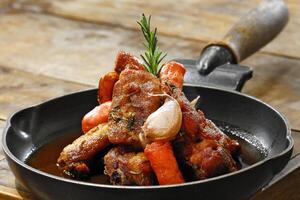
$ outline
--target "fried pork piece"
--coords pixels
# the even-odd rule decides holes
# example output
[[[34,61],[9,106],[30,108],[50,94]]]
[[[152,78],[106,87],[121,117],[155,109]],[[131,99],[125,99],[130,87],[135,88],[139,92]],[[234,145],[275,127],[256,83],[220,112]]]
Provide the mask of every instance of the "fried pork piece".
[[[105,168],[104,173],[110,177],[110,182],[115,185],[141,185],[139,186],[153,185],[155,181],[154,177],[155,177],[151,167],[150,163],[146,157],[143,152],[136,153],[129,150],[123,147],[117,147],[112,149],[108,152],[104,158]]]
[[[241,150],[241,147],[239,143],[235,140],[231,139],[220,130],[211,120],[207,119],[205,119],[205,124],[203,129],[201,132],[201,136],[206,139],[218,141],[219,145],[220,144],[231,153],[231,155],[235,156],[239,154]]]
[[[193,146],[193,151],[189,159],[190,166],[191,164],[195,170],[196,174],[195,174],[198,179],[202,179],[212,177],[223,174],[238,170],[235,162],[230,154],[230,152],[220,145],[216,140],[211,140],[205,139],[200,142],[194,145]]]
[[[204,139],[215,140],[232,154],[237,155],[240,151],[240,147],[239,143],[235,140],[231,139],[225,134],[209,119],[205,118],[204,113],[200,110],[196,111],[196,109],[190,105],[189,101],[184,94],[180,89],[176,87],[172,87],[171,91],[171,95],[178,101],[182,111],[183,117],[182,126],[182,130],[190,136],[194,141],[198,141]]]
[[[139,137],[138,137],[142,130],[141,128],[148,116],[153,112],[159,108],[162,102],[160,97],[150,95],[153,94],[161,93],[160,84],[160,80],[150,73],[142,70],[126,69],[120,73],[119,81],[115,84],[113,94],[112,107],[109,118],[109,132],[108,137],[110,142],[114,144],[132,145],[138,148],[141,148]]]
[[[193,140],[194,141],[198,141],[200,138],[199,132],[204,128],[205,124],[205,118],[203,114],[201,115],[195,108],[191,106],[189,101],[181,90],[182,89],[175,87],[177,86],[168,85],[168,87],[163,87],[168,90],[166,92],[176,99],[179,104],[181,108],[182,114],[182,125],[181,129],[190,136]]]
[[[181,135],[175,140],[174,145],[178,160],[179,160],[181,165],[187,172],[192,171],[192,172],[184,174],[187,176],[185,178],[189,180],[195,180],[204,179],[235,171],[237,170],[237,166],[230,153],[230,152],[221,145],[215,140],[204,139],[200,142],[193,142],[189,136],[185,135]]]
[[[64,174],[73,178],[80,178],[88,176],[90,172],[90,162],[96,154],[105,148],[109,143],[107,135],[108,127],[107,123],[101,124],[91,130],[85,134],[76,139],[73,143],[65,147],[61,153],[59,159],[58,157],[57,163],[60,169],[63,170]]]
[[[240,146],[238,142],[231,139],[226,135],[211,121],[205,118],[203,112],[199,111],[192,107],[182,91],[179,88],[170,86],[168,91],[179,103],[183,114],[182,129],[184,133],[177,137],[175,144],[175,150],[178,154],[178,157],[181,162],[188,165],[193,171],[193,179],[203,179],[238,170],[235,160],[232,157],[232,155],[238,155],[240,151]]]
[[[120,51],[117,56],[115,63],[115,69],[114,69],[117,73],[121,73],[124,69],[128,67],[132,69],[139,70],[145,70],[145,69],[141,61],[136,57],[129,53],[122,51]]]

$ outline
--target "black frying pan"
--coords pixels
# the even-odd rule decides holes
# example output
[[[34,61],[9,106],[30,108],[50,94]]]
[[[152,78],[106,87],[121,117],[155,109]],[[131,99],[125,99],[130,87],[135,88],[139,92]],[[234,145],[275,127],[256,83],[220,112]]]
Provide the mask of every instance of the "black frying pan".
[[[7,124],[2,140],[3,146],[9,165],[20,184],[29,190],[39,199],[68,199],[72,200],[95,199],[126,199],[130,200],[171,199],[183,199],[187,197],[197,197],[197,199],[224,199],[233,200],[246,199],[268,183],[286,164],[290,158],[293,146],[293,142],[288,124],[284,117],[274,109],[266,104],[252,97],[239,93],[216,88],[195,86],[185,86],[184,91],[190,100],[201,94],[199,106],[206,114],[208,118],[230,123],[245,129],[259,139],[268,152],[268,156],[260,161],[239,171],[205,180],[170,186],[149,186],[145,187],[100,185],[65,179],[45,173],[28,166],[24,162],[35,149],[58,137],[63,137],[72,132],[80,130],[82,116],[97,104],[96,97],[97,90],[90,90],[76,93],[57,98],[36,106],[22,110],[12,115]]]
[[[28,189],[38,199],[70,199],[74,200],[87,199],[139,199],[147,200],[154,199],[181,199],[186,198],[209,199],[223,199],[234,200],[246,199],[263,187],[284,167],[289,160],[292,152],[293,146],[290,129],[286,120],[279,112],[261,101],[249,96],[228,89],[240,90],[246,80],[250,78],[252,73],[248,68],[240,65],[222,64],[231,62],[236,63],[248,56],[261,47],[265,42],[258,41],[257,45],[251,46],[247,38],[237,40],[230,40],[229,45],[218,45],[216,50],[204,50],[200,61],[181,60],[187,66],[188,70],[186,82],[214,86],[198,86],[184,85],[184,91],[188,98],[192,99],[199,95],[202,97],[198,107],[203,110],[208,118],[236,125],[250,132],[252,136],[258,139],[267,151],[267,157],[239,171],[205,180],[186,183],[181,185],[140,187],[128,186],[113,186],[87,183],[58,177],[39,171],[25,164],[26,159],[38,148],[57,138],[66,136],[70,133],[80,130],[82,116],[96,105],[96,90],[89,90],[68,95],[51,100],[36,106],[19,111],[13,114],[8,121],[2,138],[3,148],[9,164],[19,183]],[[285,5],[280,1],[268,16],[265,11],[275,5],[273,0],[269,0],[259,6],[255,11],[250,13],[250,18],[245,17],[245,22],[251,27],[262,27],[263,21],[256,15],[266,16],[276,34],[281,30],[285,23],[280,22],[277,28],[271,19],[276,15],[287,18]],[[214,68],[218,65],[222,65],[207,76],[199,76],[195,66],[201,71],[201,60],[206,62]],[[269,37],[260,39],[270,40],[274,36],[274,32]],[[244,38],[235,31],[231,31],[239,38]],[[209,57],[207,52],[211,52],[211,61],[207,61]],[[251,32],[260,35],[260,31]],[[232,60],[227,59],[228,54]],[[240,28],[241,23],[236,27]],[[244,48],[249,48],[246,52]],[[216,89],[221,87],[226,89]]]

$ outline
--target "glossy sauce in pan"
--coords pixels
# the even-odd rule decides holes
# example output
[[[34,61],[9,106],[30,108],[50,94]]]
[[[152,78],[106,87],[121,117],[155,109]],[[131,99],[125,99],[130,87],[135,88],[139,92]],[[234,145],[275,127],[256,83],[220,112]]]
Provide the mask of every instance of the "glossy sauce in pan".
[[[61,172],[56,165],[56,161],[64,147],[71,143],[83,133],[75,133],[73,134],[69,134],[68,136],[55,139],[55,140],[50,142],[33,152],[31,156],[27,159],[26,163],[31,166],[44,172],[58,176],[63,176]],[[257,138],[256,138],[250,133],[236,126],[226,123],[218,121],[214,121],[219,128],[230,137],[234,139],[238,140],[242,147],[242,153],[239,158],[242,168],[246,167],[259,161],[263,159],[267,156],[267,151]],[[87,182],[106,184],[109,184],[109,178],[103,174],[103,165],[100,160],[98,172],[90,178]]]

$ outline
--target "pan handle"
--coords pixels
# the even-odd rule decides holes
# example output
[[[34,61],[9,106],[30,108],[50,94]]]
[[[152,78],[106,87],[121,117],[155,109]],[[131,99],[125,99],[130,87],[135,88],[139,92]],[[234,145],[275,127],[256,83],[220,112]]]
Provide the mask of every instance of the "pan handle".
[[[265,0],[255,9],[251,11],[246,15],[239,20],[229,31],[224,37],[223,42],[231,49],[235,56],[237,62],[239,62],[250,56],[268,43],[279,34],[279,33],[285,26],[288,20],[288,9],[283,0]]]
[[[197,66],[198,70],[201,74],[209,74],[214,68],[227,63],[238,63],[250,56],[275,38],[285,26],[288,20],[289,14],[288,9],[283,0],[263,0],[258,6],[258,7],[252,10],[240,19],[228,32],[223,39],[223,40],[210,43],[203,50]]]
[[[184,79],[185,84],[195,85],[208,86],[230,90],[241,91],[245,83],[251,78],[253,73],[252,69],[247,66],[236,64],[226,64],[219,67],[213,71],[213,72],[206,76],[200,75],[195,67],[196,61],[192,60],[178,59],[174,61],[184,64],[187,70]]]

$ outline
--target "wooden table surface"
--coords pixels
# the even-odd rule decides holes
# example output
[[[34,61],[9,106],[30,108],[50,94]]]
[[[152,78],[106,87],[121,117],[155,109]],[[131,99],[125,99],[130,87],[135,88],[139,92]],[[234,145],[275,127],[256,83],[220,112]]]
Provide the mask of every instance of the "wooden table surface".
[[[258,0],[245,1],[227,0],[180,0],[148,1],[130,0],[126,1],[94,0],[0,0],[0,134],[9,115],[16,110],[68,93],[96,87],[100,76],[113,69],[115,56],[119,50],[126,50],[138,55],[143,51],[142,40],[136,21],[140,17],[141,13],[152,14],[153,24],[159,28],[160,48],[168,53],[167,58],[197,58],[205,44],[212,40],[220,39],[237,19],[249,10],[257,5]],[[259,98],[276,108],[287,117],[294,131],[293,136],[296,141],[294,155],[300,152],[300,127],[300,5],[298,0],[285,0],[290,10],[290,20],[288,25],[278,37],[259,52],[242,63],[252,67],[254,71],[254,76],[246,85],[243,92]],[[300,192],[297,188],[300,183],[300,169],[293,172],[293,174],[266,190],[257,194],[252,200],[267,199],[300,199]],[[14,177],[8,167],[2,151],[0,151],[0,199],[30,199],[30,193],[22,189],[16,190]]]

